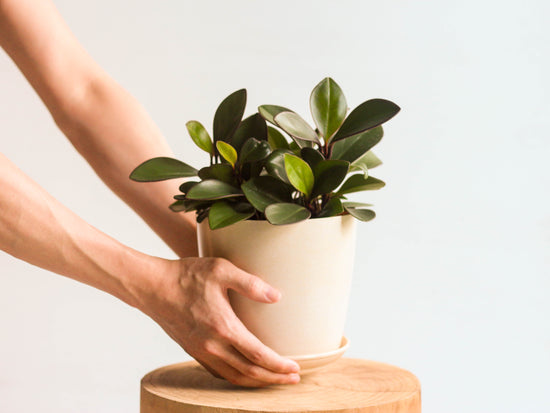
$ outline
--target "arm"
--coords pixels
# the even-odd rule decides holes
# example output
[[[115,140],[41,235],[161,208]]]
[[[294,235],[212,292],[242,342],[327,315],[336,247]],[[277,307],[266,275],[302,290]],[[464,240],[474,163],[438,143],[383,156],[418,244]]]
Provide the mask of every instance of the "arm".
[[[194,214],[173,213],[167,208],[175,191],[175,182],[162,182],[146,184],[135,183],[129,180],[129,174],[136,166],[147,159],[158,156],[173,156],[169,146],[158,129],[136,100],[123,89],[101,69],[85,51],[72,34],[50,0],[0,0],[0,44],[7,52],[37,92],[47,107],[58,126],[106,184],[144,219],[151,228],[181,257],[197,255]]]
[[[278,355],[258,341],[242,324],[231,309],[226,290],[232,289],[255,300],[270,303],[278,300],[280,294],[257,277],[244,272],[225,260],[213,258],[198,258],[192,257],[174,261],[148,256],[123,245],[86,223],[53,198],[0,153],[0,249],[20,259],[95,287],[113,295],[142,311],[153,319],[192,356],[216,376],[223,376],[233,383],[248,386],[261,386],[271,383],[294,383],[299,380],[295,363]]]

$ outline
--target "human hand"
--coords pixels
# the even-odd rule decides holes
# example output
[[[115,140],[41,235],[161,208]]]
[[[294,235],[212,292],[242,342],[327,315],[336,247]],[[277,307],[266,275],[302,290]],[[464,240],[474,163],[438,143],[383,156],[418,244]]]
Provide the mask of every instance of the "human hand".
[[[141,293],[139,308],[157,322],[169,336],[182,346],[185,351],[193,357],[212,374],[217,377],[226,379],[233,384],[250,387],[260,387],[272,384],[291,384],[299,382],[299,366],[293,361],[282,357],[263,344],[243,325],[231,308],[228,296],[228,288],[249,298],[263,303],[272,303],[280,300],[280,293],[259,278],[241,270],[225,259],[217,258],[197,258],[193,257],[174,261],[166,261],[166,271],[162,274],[155,275],[156,281],[153,288]]]

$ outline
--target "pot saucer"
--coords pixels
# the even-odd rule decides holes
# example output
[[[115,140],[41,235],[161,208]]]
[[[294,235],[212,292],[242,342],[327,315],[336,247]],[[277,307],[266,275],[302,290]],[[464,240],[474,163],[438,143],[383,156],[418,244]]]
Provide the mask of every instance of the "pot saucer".
[[[298,356],[294,356],[288,357],[297,362],[301,368],[300,373],[301,375],[310,373],[318,370],[341,357],[348,348],[350,343],[346,337],[342,337],[341,343],[339,348],[328,352],[311,355]]]

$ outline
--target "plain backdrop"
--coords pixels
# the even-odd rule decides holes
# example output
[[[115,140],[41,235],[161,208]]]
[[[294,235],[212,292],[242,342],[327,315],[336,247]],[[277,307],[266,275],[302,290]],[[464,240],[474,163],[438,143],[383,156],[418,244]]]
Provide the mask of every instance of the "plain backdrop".
[[[386,136],[376,150],[385,163],[372,174],[386,181],[388,186],[378,193],[362,194],[354,199],[375,203],[377,220],[359,226],[357,256],[346,334],[352,344],[347,356],[385,361],[413,371],[422,382],[424,412],[550,412],[550,181],[549,26],[550,4],[547,0],[502,1],[276,1],[228,0],[192,1],[54,0],[68,24],[93,57],[147,108],[180,158],[196,166],[208,161],[186,134],[185,122],[194,118],[210,126],[216,105],[229,93],[244,86],[249,91],[248,115],[261,103],[287,105],[309,119],[309,91],[325,76],[331,76],[342,86],[351,107],[373,97],[387,98],[401,105],[403,111],[386,126]],[[139,379],[151,369],[189,358],[153,321],[106,294],[0,253],[0,412],[138,412],[139,406]],[[6,54],[0,52],[0,139],[2,152],[53,195],[98,228],[140,251],[166,257],[175,257],[144,223],[104,186],[56,128],[47,111]]]

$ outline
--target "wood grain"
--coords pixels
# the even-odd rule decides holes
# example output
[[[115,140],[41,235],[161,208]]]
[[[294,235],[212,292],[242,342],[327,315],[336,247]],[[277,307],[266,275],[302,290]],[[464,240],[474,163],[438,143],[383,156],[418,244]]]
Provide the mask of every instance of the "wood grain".
[[[271,412],[300,413],[311,412],[326,413],[330,412],[347,413],[421,413],[420,384],[417,378],[410,372],[387,364],[359,359],[343,358],[318,371],[303,375],[300,383],[296,385],[278,385],[257,389],[251,389],[235,386],[224,380],[214,378],[195,362],[187,362],[164,367],[147,374],[141,381],[141,413],[248,413],[255,412],[264,413]]]

